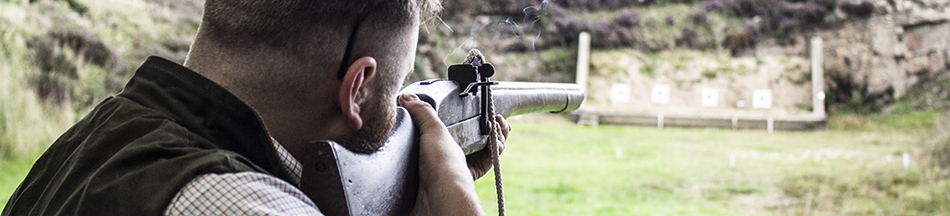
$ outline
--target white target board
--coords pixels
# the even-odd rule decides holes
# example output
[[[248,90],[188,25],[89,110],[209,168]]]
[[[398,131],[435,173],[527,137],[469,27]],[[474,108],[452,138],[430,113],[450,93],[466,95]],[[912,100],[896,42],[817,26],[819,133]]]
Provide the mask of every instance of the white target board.
[[[766,89],[760,89],[758,90],[754,90],[752,104],[753,108],[762,109],[766,109],[771,108],[772,102],[772,95],[770,90]]]
[[[611,101],[615,103],[625,103],[629,102],[630,98],[630,86],[626,84],[614,84],[612,85],[611,96]]]
[[[653,103],[661,104],[665,104],[669,103],[670,99],[670,85],[659,84],[658,85],[654,85],[652,89],[652,94],[651,98]]]
[[[707,107],[713,107],[718,106],[719,97],[718,96],[718,90],[713,88],[703,88],[702,91],[702,95],[701,102],[702,106]]]

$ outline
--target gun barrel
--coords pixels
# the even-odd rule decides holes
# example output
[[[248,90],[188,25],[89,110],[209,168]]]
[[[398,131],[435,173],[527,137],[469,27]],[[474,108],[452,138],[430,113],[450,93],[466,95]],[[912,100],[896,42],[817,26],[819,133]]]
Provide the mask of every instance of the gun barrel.
[[[455,82],[447,80],[427,80],[411,84],[403,89],[400,93],[413,93],[432,105],[456,142],[460,145],[466,154],[470,154],[482,149],[485,145],[488,136],[480,134],[478,117],[481,116],[479,95],[460,96],[460,92],[464,90],[464,86],[460,86]],[[577,110],[584,98],[583,93],[576,84],[517,82],[500,82],[492,87],[492,95],[494,99],[495,113],[506,117],[532,113],[547,112],[565,112]]]
[[[499,82],[499,84],[492,87],[492,95],[494,98],[495,112],[507,117],[525,114],[544,112],[550,112],[554,113],[570,111],[578,109],[585,96],[576,84],[552,83],[512,82]]]

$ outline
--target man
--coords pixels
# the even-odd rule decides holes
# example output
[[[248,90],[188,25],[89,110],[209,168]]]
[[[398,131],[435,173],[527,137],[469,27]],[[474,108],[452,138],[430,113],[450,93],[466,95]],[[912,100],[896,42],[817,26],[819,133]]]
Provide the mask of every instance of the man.
[[[439,3],[426,0],[259,1],[255,0],[207,0],[201,25],[184,66],[153,56],[142,65],[122,92],[104,101],[57,140],[38,161],[6,205],[2,215],[248,215],[316,215],[320,211],[298,188],[301,169],[295,158],[308,157],[303,146],[313,140],[333,140],[356,152],[372,152],[379,149],[394,121],[395,94],[412,67],[421,13],[432,13]],[[398,100],[408,111],[420,131],[419,197],[413,214],[470,215],[483,214],[474,190],[473,179],[482,176],[491,166],[488,157],[466,158],[428,105],[412,95],[403,95]],[[498,116],[500,143],[507,137],[508,124]]]

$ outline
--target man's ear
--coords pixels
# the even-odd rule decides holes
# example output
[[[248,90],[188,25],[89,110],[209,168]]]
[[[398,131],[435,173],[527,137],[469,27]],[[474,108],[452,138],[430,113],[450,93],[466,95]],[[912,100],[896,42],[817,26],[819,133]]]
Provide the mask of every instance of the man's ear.
[[[374,77],[377,64],[375,59],[367,56],[356,60],[347,70],[338,91],[338,101],[344,117],[349,127],[353,130],[359,130],[362,126],[363,122],[360,116],[360,105],[359,103],[364,95],[360,95],[360,90],[366,82]]]

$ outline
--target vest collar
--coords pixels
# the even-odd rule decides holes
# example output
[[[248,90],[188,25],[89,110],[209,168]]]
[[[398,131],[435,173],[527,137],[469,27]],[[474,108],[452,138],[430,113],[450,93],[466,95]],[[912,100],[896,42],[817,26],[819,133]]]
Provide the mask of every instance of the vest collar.
[[[278,157],[278,152],[272,144],[272,140],[266,131],[264,125],[255,111],[238,98],[216,83],[181,65],[159,57],[152,56],[139,68],[118,97],[124,97],[165,114],[175,122],[226,150],[240,154],[271,174],[289,182],[293,182],[290,174]]]

